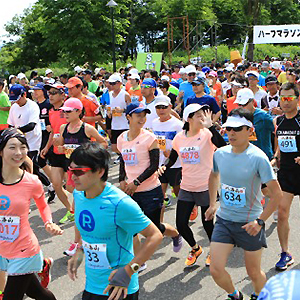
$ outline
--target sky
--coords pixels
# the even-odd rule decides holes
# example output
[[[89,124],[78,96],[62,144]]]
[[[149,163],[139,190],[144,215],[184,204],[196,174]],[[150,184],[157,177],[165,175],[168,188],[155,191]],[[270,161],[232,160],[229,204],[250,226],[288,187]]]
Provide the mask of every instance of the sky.
[[[29,7],[30,5],[35,3],[38,0],[3,0],[5,1],[1,1],[0,18],[0,39],[2,42],[3,35],[7,34],[7,33],[4,28],[4,25],[13,18],[13,16],[17,14],[21,14],[25,8]]]

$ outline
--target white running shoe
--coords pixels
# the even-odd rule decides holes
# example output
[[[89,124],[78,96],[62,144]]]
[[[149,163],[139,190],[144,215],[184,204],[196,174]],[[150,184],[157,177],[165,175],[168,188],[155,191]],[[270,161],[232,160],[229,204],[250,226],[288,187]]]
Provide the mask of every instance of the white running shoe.
[[[63,254],[67,256],[74,256],[76,252],[78,247],[78,243],[70,243],[70,245],[69,249],[64,251]]]

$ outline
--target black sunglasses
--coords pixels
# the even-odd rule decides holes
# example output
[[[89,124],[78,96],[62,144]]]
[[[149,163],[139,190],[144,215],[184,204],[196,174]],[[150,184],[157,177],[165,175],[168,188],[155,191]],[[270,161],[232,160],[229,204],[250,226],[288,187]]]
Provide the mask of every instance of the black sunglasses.
[[[117,84],[119,82],[108,82],[109,84],[113,86]]]
[[[226,131],[228,131],[228,132],[232,130],[235,132],[239,132],[243,130],[244,127],[248,127],[246,126],[242,125],[244,126],[234,127],[225,127]]]
[[[196,76],[196,73],[189,73],[188,76]]]
[[[164,105],[163,105],[159,105],[154,108],[159,109],[166,109],[169,107]]]

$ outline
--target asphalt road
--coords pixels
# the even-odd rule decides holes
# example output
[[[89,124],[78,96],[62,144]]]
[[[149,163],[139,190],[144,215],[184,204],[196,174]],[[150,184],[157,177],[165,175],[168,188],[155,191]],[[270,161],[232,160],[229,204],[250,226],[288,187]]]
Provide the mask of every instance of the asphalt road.
[[[184,263],[190,249],[185,241],[180,253],[173,253],[172,248],[172,242],[170,238],[165,238],[159,248],[148,263],[148,268],[140,274],[140,299],[145,300],[184,300],[198,299],[202,300],[219,299],[226,299],[226,293],[217,287],[209,273],[209,269],[205,265],[205,259],[210,247],[199,216],[196,221],[191,223],[192,228],[198,242],[203,247],[204,252],[193,267],[187,268]],[[84,264],[80,268],[78,274],[79,278],[74,282],[70,280],[67,274],[67,257],[63,255],[63,251],[69,247],[69,243],[74,239],[73,223],[63,225],[64,232],[63,236],[50,237],[44,229],[42,221],[34,204],[32,204],[32,212],[30,216],[30,221],[42,248],[44,255],[53,257],[54,263],[52,270],[52,281],[49,286],[58,300],[79,300],[85,285]],[[277,273],[274,269],[274,265],[279,258],[280,248],[277,236],[276,223],[270,219],[266,225],[268,248],[263,251],[262,267],[269,278]],[[234,248],[228,263],[228,270],[232,277],[236,287],[248,296],[253,292],[251,283],[246,273],[243,261],[243,253],[242,249]],[[300,227],[298,196],[293,203],[291,213],[290,249],[294,256],[295,262],[292,269],[300,269],[300,257],[298,231]],[[56,202],[51,205],[53,219],[56,223],[65,213],[64,207],[56,197]],[[172,205],[166,210],[165,221],[173,225],[175,224],[175,215],[176,199],[172,199]],[[118,178],[118,166],[112,166],[110,170],[109,182],[116,183]]]

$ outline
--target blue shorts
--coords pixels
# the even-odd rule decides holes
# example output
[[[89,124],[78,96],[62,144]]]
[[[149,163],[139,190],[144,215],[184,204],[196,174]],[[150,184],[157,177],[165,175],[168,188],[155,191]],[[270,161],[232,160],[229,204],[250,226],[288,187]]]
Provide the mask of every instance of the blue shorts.
[[[27,258],[22,258],[8,259],[1,256],[0,257],[0,270],[7,272],[7,275],[11,276],[16,275],[22,275],[34,273],[39,272],[42,270],[43,266],[43,255],[41,250],[39,253],[31,257]]]

